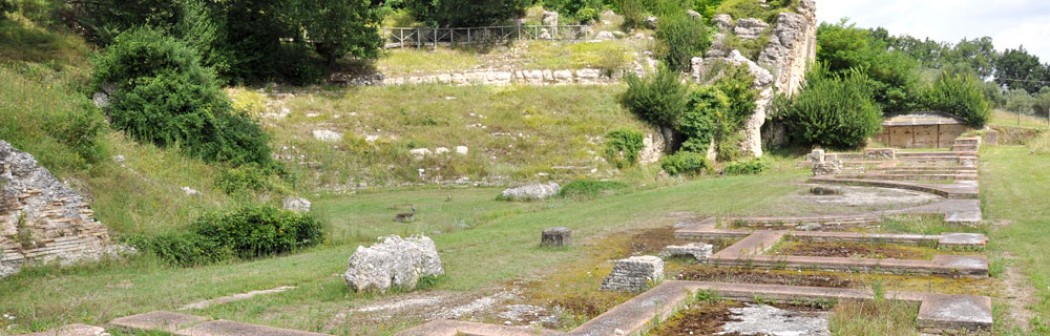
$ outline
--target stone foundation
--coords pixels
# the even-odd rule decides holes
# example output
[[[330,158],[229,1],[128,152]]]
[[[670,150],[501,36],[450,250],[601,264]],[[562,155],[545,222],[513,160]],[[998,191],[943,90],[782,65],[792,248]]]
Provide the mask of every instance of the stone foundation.
[[[635,292],[639,292],[644,291],[663,278],[663,260],[658,257],[652,256],[638,256],[617,260],[611,273],[602,281],[601,290],[606,291]]]

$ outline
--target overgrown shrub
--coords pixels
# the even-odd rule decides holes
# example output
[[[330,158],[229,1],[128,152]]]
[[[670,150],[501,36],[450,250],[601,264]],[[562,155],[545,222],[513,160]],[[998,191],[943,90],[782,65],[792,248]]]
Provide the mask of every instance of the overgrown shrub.
[[[644,147],[644,135],[640,132],[627,129],[619,129],[613,131],[606,135],[606,145],[605,156],[607,160],[618,168],[622,169],[632,166],[638,162],[639,154]]]
[[[743,125],[754,113],[757,91],[751,88],[754,78],[747,67],[743,65],[730,65],[721,70],[721,77],[714,85],[700,86],[693,90],[690,96],[689,108],[679,123],[679,132],[686,137],[682,145],[682,150],[705,153],[710,143],[714,142],[719,160],[735,160],[739,155],[738,144],[740,140],[738,134]]]
[[[0,20],[2,20],[6,18],[6,13],[14,11],[16,7],[12,0],[0,0]]]
[[[162,260],[170,264],[183,267],[208,264],[229,259],[234,255],[228,246],[223,246],[216,241],[192,231],[179,231],[166,233],[151,237],[137,237],[130,240],[131,245],[142,251],[148,251]]]
[[[969,126],[980,129],[984,127],[990,116],[990,107],[983,91],[983,86],[979,80],[971,75],[950,75],[946,73],[942,73],[929,90],[926,96],[926,103],[930,109],[958,116]]]
[[[664,171],[673,176],[681,175],[694,176],[703,174],[711,171],[712,167],[704,154],[684,151],[680,151],[674,154],[666,156],[661,159],[661,166]]]
[[[575,180],[564,185],[559,192],[559,197],[576,198],[581,199],[592,198],[627,188],[626,184],[616,181],[603,181],[583,179],[584,180]]]
[[[269,206],[249,206],[230,213],[214,213],[203,216],[194,222],[191,230],[222,245],[230,247],[234,254],[241,258],[252,258],[288,252],[316,245],[323,240],[323,226],[313,215],[284,210]]]
[[[760,158],[756,158],[750,160],[733,162],[726,166],[723,173],[730,175],[750,175],[759,174],[766,171],[772,167],[772,163],[766,159]]]
[[[624,19],[623,28],[629,30],[638,26],[645,18],[645,9],[642,0],[611,0],[611,3],[614,8]]]
[[[48,129],[52,130],[54,138],[60,143],[70,148],[89,163],[94,164],[103,161],[106,157],[106,149],[103,144],[102,136],[106,133],[107,125],[104,116],[91,104],[85,101],[80,110],[75,113],[52,115],[47,122]]]
[[[757,18],[769,23],[773,23],[780,12],[792,9],[798,0],[774,0],[766,2],[762,2],[751,0],[726,0],[721,2],[717,8],[716,12],[730,15],[733,19],[752,18]]]
[[[800,145],[819,145],[832,148],[856,148],[864,145],[867,139],[874,135],[881,129],[882,115],[881,110],[872,97],[872,87],[868,78],[858,71],[852,71],[846,74],[832,74],[819,67],[807,74],[807,86],[788,103],[782,116],[793,141]]]
[[[665,64],[673,71],[685,71],[691,67],[691,61],[694,56],[702,55],[709,47],[711,43],[706,25],[700,20],[687,15],[683,10],[678,12],[660,17],[657,26],[656,37],[661,43],[659,53]]]
[[[678,119],[688,107],[688,98],[689,86],[682,82],[679,73],[662,65],[654,75],[644,79],[632,74],[625,76],[629,87],[620,98],[620,104],[644,121],[658,127],[673,128],[677,123]]]
[[[289,252],[319,244],[323,238],[323,226],[312,214],[281,210],[271,206],[248,206],[228,213],[211,213],[198,218],[187,231],[168,233],[152,237],[140,237],[131,239],[132,244],[141,250],[150,252],[164,260],[178,266],[187,266],[205,264],[224,260],[234,257],[246,259]]]
[[[120,35],[101,57],[95,60],[96,69],[93,80],[97,88],[115,84],[116,90],[108,111],[113,126],[124,131],[134,139],[163,147],[174,146],[181,147],[188,155],[208,161],[221,161],[237,165],[249,163],[268,165],[271,161],[267,134],[254,122],[233,112],[230,101],[219,88],[211,69],[201,66],[195,51],[184,44],[152,28],[137,28]]]

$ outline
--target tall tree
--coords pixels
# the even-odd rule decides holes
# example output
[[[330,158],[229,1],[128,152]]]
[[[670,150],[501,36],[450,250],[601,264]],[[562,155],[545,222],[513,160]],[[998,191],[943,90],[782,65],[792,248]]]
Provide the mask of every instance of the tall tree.
[[[1047,70],[1046,66],[1042,65],[1038,57],[1028,53],[1022,46],[1017,49],[1010,49],[1006,50],[996,64],[996,82],[1000,84],[1005,84],[1011,89],[1023,89],[1029,93],[1035,93],[1039,91],[1041,87],[1046,85],[1047,75]]]
[[[362,58],[376,58],[382,41],[376,28],[380,19],[375,9],[369,0],[314,0],[300,2],[301,9],[299,19],[302,23],[305,33],[305,38],[327,62],[329,66],[334,66],[337,59],[349,55]]]
[[[461,27],[482,26],[498,24],[515,17],[522,16],[526,7],[531,4],[532,0],[403,0],[402,4],[419,21],[431,26],[448,27]]]

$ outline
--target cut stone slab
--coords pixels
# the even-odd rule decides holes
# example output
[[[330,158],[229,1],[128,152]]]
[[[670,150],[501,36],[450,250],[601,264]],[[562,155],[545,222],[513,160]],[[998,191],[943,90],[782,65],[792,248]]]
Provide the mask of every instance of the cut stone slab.
[[[955,332],[964,330],[969,331],[986,330],[990,329],[993,322],[992,303],[990,297],[980,296],[956,295],[928,294],[921,304],[917,320],[918,326],[923,332],[936,333]]]
[[[71,324],[56,329],[40,332],[27,334],[23,334],[20,336],[97,336],[108,335],[104,328],[81,324]]]
[[[225,320],[214,321],[202,323],[192,327],[176,331],[174,334],[180,336],[254,336],[258,335],[277,336],[327,336],[325,334],[277,328],[243,323]]]
[[[157,311],[147,313],[123,317],[112,320],[109,324],[115,327],[128,330],[155,331],[163,331],[171,333],[209,320],[209,318],[165,311]]]
[[[799,312],[781,309],[767,305],[749,305],[744,307],[730,309],[734,320],[725,324],[722,331],[727,334],[742,335],[782,335],[805,336],[832,336],[829,327],[830,312]]]
[[[556,227],[543,230],[541,237],[541,246],[550,247],[566,247],[572,245],[572,230],[566,227]]]
[[[434,320],[406,330],[398,334],[400,336],[448,336],[471,335],[490,336],[542,336],[565,335],[564,333],[542,329],[497,325],[455,320]]]
[[[677,257],[682,256],[691,257],[701,262],[706,260],[712,255],[713,245],[701,243],[690,243],[685,245],[674,245],[668,246],[661,252],[660,257],[665,258]]]
[[[986,246],[988,242],[988,238],[984,234],[968,233],[949,233],[945,234],[942,234],[938,244],[941,247],[961,247]]]

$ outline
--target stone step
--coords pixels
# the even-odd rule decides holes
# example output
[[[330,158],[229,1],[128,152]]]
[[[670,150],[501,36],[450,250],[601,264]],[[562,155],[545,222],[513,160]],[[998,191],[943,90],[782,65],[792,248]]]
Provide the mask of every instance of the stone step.
[[[216,320],[201,323],[194,326],[176,331],[174,334],[178,336],[242,336],[255,335],[278,336],[329,336],[324,334],[272,327],[244,323],[225,320]]]
[[[97,336],[108,335],[103,327],[92,326],[83,324],[71,324],[51,330],[26,334],[22,334],[19,336]]]
[[[723,258],[727,259],[744,258],[763,254],[784,238],[785,233],[774,231],[757,231],[745,238],[713,255],[711,259],[719,259]]]

